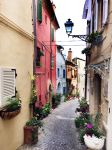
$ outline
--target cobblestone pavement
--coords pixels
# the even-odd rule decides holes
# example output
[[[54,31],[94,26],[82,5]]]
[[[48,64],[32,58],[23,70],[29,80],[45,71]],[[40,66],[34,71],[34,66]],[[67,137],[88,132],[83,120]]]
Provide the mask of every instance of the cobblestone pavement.
[[[78,105],[78,100],[72,100],[65,102],[60,105],[59,107],[52,111],[52,112],[48,117],[44,119],[44,131],[39,130],[39,140],[37,144],[32,147],[24,147],[25,150],[86,150],[86,148],[85,146],[80,144],[78,132],[76,128],[75,129],[74,121],[74,117],[76,117],[75,110]]]

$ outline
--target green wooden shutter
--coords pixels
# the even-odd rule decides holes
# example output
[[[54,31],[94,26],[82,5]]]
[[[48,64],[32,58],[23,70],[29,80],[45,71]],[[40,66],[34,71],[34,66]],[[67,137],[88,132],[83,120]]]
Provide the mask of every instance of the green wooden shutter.
[[[51,38],[53,42],[54,40],[54,30],[55,29],[51,28]]]
[[[39,22],[42,22],[42,0],[38,0],[37,3],[37,18]]]

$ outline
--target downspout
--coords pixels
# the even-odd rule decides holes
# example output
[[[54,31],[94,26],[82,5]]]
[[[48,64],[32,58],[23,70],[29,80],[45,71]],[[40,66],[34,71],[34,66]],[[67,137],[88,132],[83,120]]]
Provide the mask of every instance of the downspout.
[[[33,24],[34,38],[34,52],[33,65],[33,73],[35,76],[36,72],[36,63],[37,49],[37,39],[36,26],[36,5],[35,0],[32,0],[33,6]]]
[[[50,72],[51,84],[52,82],[52,69],[51,65],[52,61],[52,38],[51,33],[52,35],[51,31],[52,33],[51,28],[51,22],[52,22],[50,18],[50,51],[51,49],[50,56]]]
[[[87,97],[87,70],[85,70],[85,100]],[[86,56],[86,61],[85,66],[87,69],[87,53]]]

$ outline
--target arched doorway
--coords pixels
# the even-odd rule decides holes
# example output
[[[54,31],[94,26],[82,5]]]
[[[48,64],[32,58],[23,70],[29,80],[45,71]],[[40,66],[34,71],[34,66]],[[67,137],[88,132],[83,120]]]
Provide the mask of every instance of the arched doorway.
[[[60,93],[61,95],[61,83],[59,82],[57,86],[57,93]]]

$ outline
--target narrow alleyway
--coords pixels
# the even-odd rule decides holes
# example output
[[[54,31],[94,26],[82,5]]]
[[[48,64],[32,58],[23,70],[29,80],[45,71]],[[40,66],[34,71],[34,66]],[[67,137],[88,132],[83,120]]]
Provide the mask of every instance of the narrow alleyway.
[[[38,144],[32,147],[30,147],[30,150],[86,150],[86,148],[82,145],[80,143],[77,129],[76,129],[74,124],[75,110],[78,104],[78,101],[76,100],[72,100],[65,103],[62,103],[59,107],[52,111],[52,112],[48,117],[44,119],[44,131],[39,131],[39,139]],[[28,148],[25,149],[29,150]]]

